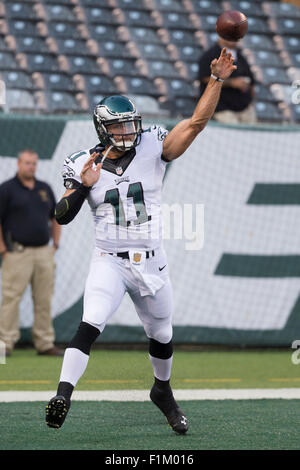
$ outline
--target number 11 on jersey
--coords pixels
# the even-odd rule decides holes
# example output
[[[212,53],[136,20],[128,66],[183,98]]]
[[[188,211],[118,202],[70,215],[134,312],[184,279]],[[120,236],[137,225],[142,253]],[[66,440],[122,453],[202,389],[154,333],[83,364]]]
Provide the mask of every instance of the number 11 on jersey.
[[[143,192],[143,188],[141,182],[130,184],[128,190],[127,194],[127,198],[132,197],[136,212],[137,218],[133,221],[134,225],[139,225],[151,220],[151,216],[147,215]],[[119,189],[115,188],[114,189],[108,190],[105,195],[104,203],[110,203],[113,207],[115,218],[115,224],[120,225],[126,227],[130,225],[130,222],[126,220],[124,206],[120,197]]]

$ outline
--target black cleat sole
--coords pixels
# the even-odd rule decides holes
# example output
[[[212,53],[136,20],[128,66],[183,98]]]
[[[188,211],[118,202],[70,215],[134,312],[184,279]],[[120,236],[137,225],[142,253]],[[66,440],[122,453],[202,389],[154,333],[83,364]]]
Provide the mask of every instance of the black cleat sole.
[[[57,396],[52,398],[46,406],[46,423],[49,427],[57,429],[61,427],[65,419],[68,412],[68,408],[66,400],[63,396]]]

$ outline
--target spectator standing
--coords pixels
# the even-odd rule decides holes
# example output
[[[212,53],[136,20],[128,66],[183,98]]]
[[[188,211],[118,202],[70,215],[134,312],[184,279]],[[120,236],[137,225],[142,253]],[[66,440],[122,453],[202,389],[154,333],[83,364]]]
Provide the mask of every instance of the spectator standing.
[[[61,228],[54,219],[55,197],[52,190],[48,184],[35,178],[38,159],[37,153],[30,149],[24,149],[18,156],[18,170],[16,176],[0,185],[0,252],[2,260],[2,301],[0,309],[0,339],[6,344],[6,355],[10,355],[11,351],[20,337],[19,320],[19,304],[27,286],[31,284],[34,307],[34,322],[32,332],[34,346],[39,354],[54,355],[60,355],[64,353],[54,345],[55,335],[51,315],[51,302],[54,288],[55,266],[54,255],[59,243]],[[49,243],[51,237],[54,244]]]
[[[234,58],[234,63],[237,67],[229,78],[224,81],[219,101],[214,114],[213,119],[222,123],[237,124],[239,123],[252,125],[256,123],[256,117],[255,108],[253,101],[255,92],[254,87],[255,81],[249,65],[238,46],[238,42],[227,41],[219,37],[218,42],[209,49],[204,52],[199,61],[200,96],[202,96],[210,77],[211,72],[210,67],[211,62],[214,58],[219,56],[223,47],[226,47],[227,51],[231,53]]]

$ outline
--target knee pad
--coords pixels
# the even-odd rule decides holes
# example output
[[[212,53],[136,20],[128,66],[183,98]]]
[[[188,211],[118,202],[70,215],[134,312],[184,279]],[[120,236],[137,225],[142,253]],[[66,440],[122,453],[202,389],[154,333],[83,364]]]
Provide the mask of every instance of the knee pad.
[[[100,333],[99,329],[85,322],[81,322],[75,335],[69,344],[68,348],[74,348],[78,349],[89,356],[90,350],[92,345],[99,335]]]
[[[173,332],[172,326],[169,322],[164,325],[160,325],[160,324],[153,326],[149,326],[145,327],[145,329],[146,333],[149,338],[152,338],[158,342],[164,344],[168,343],[172,340]]]
[[[168,359],[172,356],[173,352],[173,345],[172,340],[167,343],[161,343],[152,338],[150,338],[149,345],[149,354],[153,357],[161,359]]]

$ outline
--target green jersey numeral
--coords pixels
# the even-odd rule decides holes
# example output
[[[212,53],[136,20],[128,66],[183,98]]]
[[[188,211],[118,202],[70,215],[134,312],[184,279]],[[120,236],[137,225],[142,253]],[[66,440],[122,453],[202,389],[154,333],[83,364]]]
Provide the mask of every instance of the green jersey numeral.
[[[143,188],[141,182],[130,184],[128,190],[127,197],[133,197],[133,202],[135,206],[137,218],[133,221],[134,225],[142,224],[152,219],[147,215],[144,198]],[[120,195],[119,190],[116,188],[106,192],[104,202],[109,203],[113,206],[115,217],[115,224],[120,225],[126,227],[131,223],[126,221],[124,207]]]

